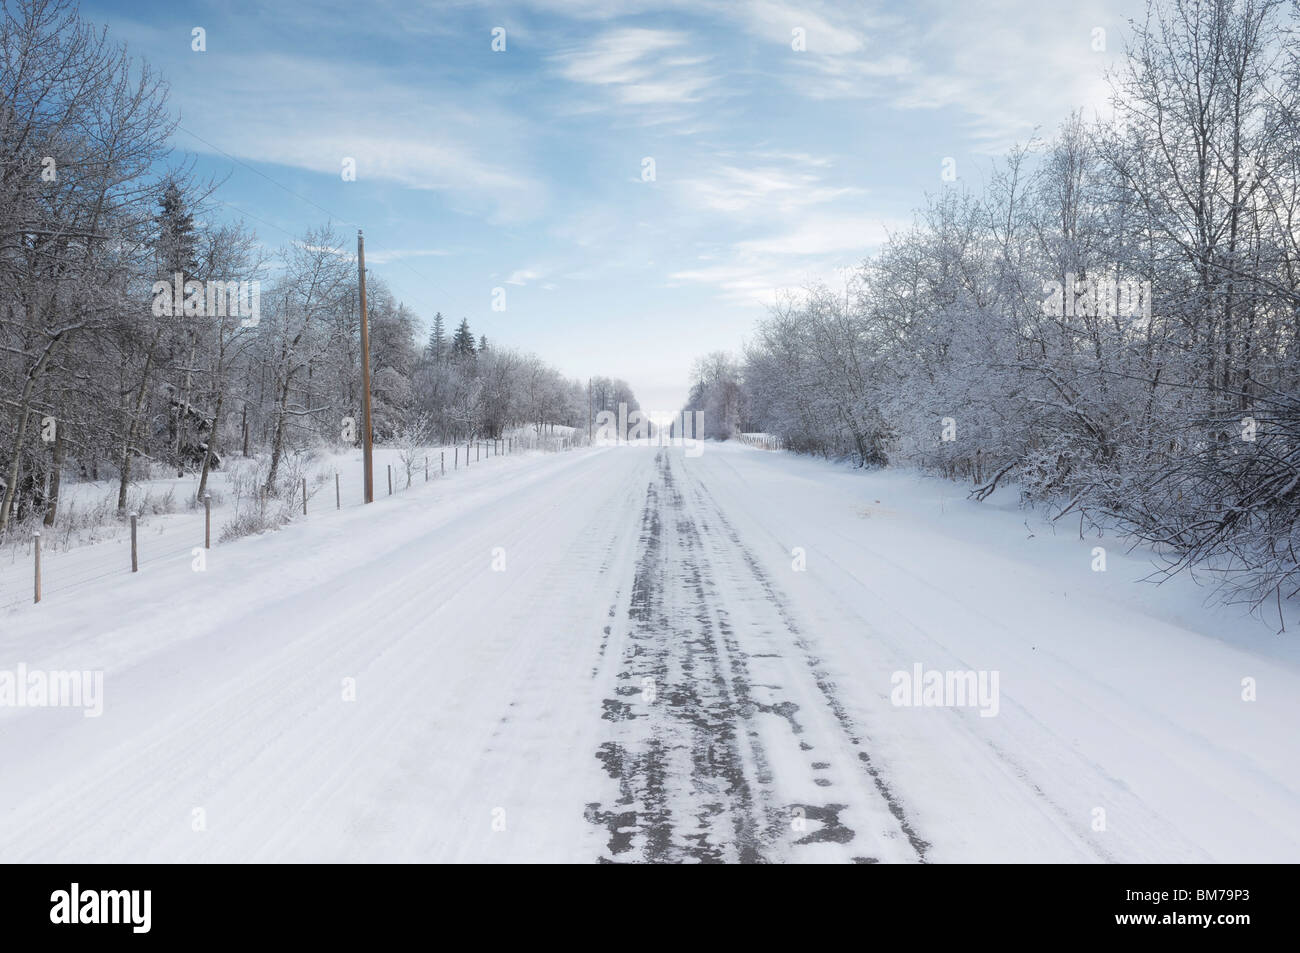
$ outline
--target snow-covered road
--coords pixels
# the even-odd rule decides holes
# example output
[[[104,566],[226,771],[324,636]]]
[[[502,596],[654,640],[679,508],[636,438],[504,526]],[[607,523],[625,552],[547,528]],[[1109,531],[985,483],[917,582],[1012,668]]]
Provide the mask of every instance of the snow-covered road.
[[[1015,860],[1086,861],[1300,860],[1300,666],[1289,647],[1257,651],[1217,612],[1195,612],[1134,582],[1142,564],[1113,553],[1107,573],[1090,570],[1092,542],[1027,532],[1024,515],[971,504],[904,475],[858,473],[781,454],[711,443],[699,458],[675,448],[613,448],[505,458],[361,508],[309,518],[282,531],[214,548],[202,573],[186,557],[0,617],[0,669],[103,670],[104,714],[90,719],[76,709],[0,708],[0,860],[918,861]],[[997,673],[997,708],[895,705],[895,673],[924,671]],[[1242,679],[1254,679],[1258,700],[1243,701]]]

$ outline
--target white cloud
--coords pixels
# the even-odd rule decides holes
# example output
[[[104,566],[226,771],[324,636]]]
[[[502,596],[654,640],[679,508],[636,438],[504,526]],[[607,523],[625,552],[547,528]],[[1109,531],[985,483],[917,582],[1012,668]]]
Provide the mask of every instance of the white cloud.
[[[764,238],[739,242],[736,247],[741,253],[754,255],[809,256],[836,255],[847,252],[853,252],[860,258],[886,241],[890,232],[905,227],[907,223],[866,216],[827,217],[806,220],[794,229]]]
[[[887,240],[889,234],[900,230],[911,223],[876,216],[825,212],[807,217],[794,228],[773,233],[763,238],[741,240],[725,248],[721,255],[701,255],[701,267],[680,269],[669,275],[670,282],[712,285],[722,300],[735,304],[771,306],[783,294],[820,283],[835,285],[843,280],[844,268],[855,266]]]
[[[787,3],[780,0],[748,0],[731,8],[753,34],[790,48],[794,29],[798,28],[804,31],[807,53],[837,55],[853,54],[862,51],[866,43],[862,24],[866,13],[861,4],[853,4],[849,11],[841,11],[837,23],[834,16],[829,19],[820,12],[822,3]]]
[[[857,187],[825,185],[817,173],[797,167],[800,163],[796,162],[796,167],[770,165],[723,165],[711,174],[684,179],[673,184],[685,193],[685,201],[694,207],[739,214],[785,215],[812,206],[865,194],[865,190]]]
[[[544,276],[542,272],[532,268],[518,269],[511,273],[509,277],[505,279],[505,283],[513,285],[523,286]]]
[[[1103,73],[1121,50],[1126,17],[1141,14],[1139,0],[1084,0],[1064,10],[1033,0],[994,0],[957,7],[940,0],[912,0],[906,19],[880,19],[872,30],[859,33],[848,10],[828,15],[828,25],[835,35],[857,35],[864,41],[861,53],[827,49],[825,55],[813,56],[810,34],[809,53],[792,60],[799,70],[792,79],[801,93],[812,98],[874,97],[903,110],[951,109],[967,113],[963,131],[984,151],[998,153],[1017,140],[1025,140],[1035,127],[1053,127],[1075,109],[1105,111],[1108,90]],[[1099,26],[1107,30],[1107,51],[1092,50],[1093,29]]]
[[[571,81],[602,85],[638,83],[651,77],[654,72],[652,59],[656,54],[685,44],[686,38],[681,32],[640,28],[628,28],[606,31],[599,36],[586,48],[554,56],[553,61],[558,64],[560,75]]]
[[[703,55],[688,54],[689,35],[681,31],[631,27],[604,31],[585,46],[553,55],[550,60],[559,75],[572,82],[609,88],[615,102],[629,106],[678,105],[699,102],[714,79],[699,69],[710,59]]]
[[[244,161],[271,163],[340,178],[344,157],[355,160],[357,181],[380,180],[407,188],[440,192],[456,209],[502,222],[526,221],[543,212],[548,196],[543,183],[517,161],[530,153],[521,143],[533,128],[530,120],[516,116],[488,90],[467,90],[459,97],[430,97],[420,85],[380,66],[352,63],[343,71],[335,63],[301,56],[224,52],[218,69],[173,69],[172,99],[182,112],[177,144],[196,153],[219,151]]]
[[[381,265],[396,261],[415,258],[432,257],[443,257],[453,254],[449,251],[433,248],[423,248],[419,249],[396,249],[392,250],[378,249],[372,252],[367,252],[368,262],[374,264]]]

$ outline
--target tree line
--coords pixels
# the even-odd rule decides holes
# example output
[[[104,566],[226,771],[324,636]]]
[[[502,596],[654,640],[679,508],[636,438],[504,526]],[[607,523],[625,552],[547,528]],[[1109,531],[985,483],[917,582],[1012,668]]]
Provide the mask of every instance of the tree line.
[[[1216,581],[1228,597],[1259,600],[1294,596],[1300,583],[1296,520],[1300,515],[1300,42],[1300,3],[1277,0],[1185,0],[1151,4],[1111,81],[1113,111],[1105,120],[1074,115],[1054,136],[1012,149],[978,191],[957,183],[928,198],[911,227],[893,236],[839,288],[815,287],[774,307],[739,358],[717,353],[697,363],[690,409],[704,409],[714,437],[742,430],[771,432],[797,451],[852,459],[859,465],[907,464],[969,482],[978,500],[1006,482],[1018,484],[1024,501],[1130,533],[1168,557],[1168,571],[1190,568]]]
[[[218,183],[198,180],[189,162],[176,160],[168,143],[177,121],[167,107],[167,84],[147,65],[82,18],[67,0],[24,0],[4,5],[0,41],[0,532],[17,517],[55,523],[62,479],[116,480],[119,511],[124,511],[131,482],[158,469],[198,475],[198,496],[228,454],[269,455],[265,489],[273,494],[284,455],[304,447],[360,440],[361,394],[358,273],[347,239],[329,225],[311,228],[277,252],[267,252],[246,223],[216,220]],[[380,276],[367,279],[374,439],[443,442],[498,435],[516,425],[587,427],[588,396],[586,383],[567,379],[538,358],[476,339],[466,319],[449,336],[439,313],[423,347],[420,316],[395,297]],[[633,397],[625,381],[593,380],[595,410]]]

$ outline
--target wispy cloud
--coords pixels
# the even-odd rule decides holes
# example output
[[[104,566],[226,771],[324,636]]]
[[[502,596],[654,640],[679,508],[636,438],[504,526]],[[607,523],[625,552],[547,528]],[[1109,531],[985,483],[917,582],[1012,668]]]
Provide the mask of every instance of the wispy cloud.
[[[534,268],[526,268],[513,271],[505,280],[505,284],[523,286],[542,277],[544,273]]]
[[[699,102],[714,79],[701,68],[709,61],[706,55],[683,55],[689,47],[689,37],[683,31],[630,27],[604,31],[584,46],[559,53],[550,58],[558,75],[571,82],[606,87],[614,103],[630,106],[677,105]]]
[[[501,222],[523,222],[541,213],[548,197],[544,182],[529,169],[523,141],[533,127],[528,117],[517,115],[487,88],[467,87],[456,97],[430,97],[407,65],[349,61],[343,69],[337,60],[301,53],[223,48],[210,38],[210,52],[195,54],[160,27],[135,21],[115,24],[114,33],[134,47],[162,51],[150,57],[169,74],[172,103],[180,110],[182,130],[176,144],[194,153],[220,152],[248,162],[264,162],[337,177],[341,181],[344,158],[355,160],[357,181],[379,180],[405,188],[445,193],[454,205]]]
[[[1124,0],[1084,0],[1065,10],[1033,0],[996,0],[959,6],[938,0],[910,0],[907,16],[822,4],[790,4],[773,0],[738,5],[736,15],[752,32],[774,36],[787,24],[807,24],[806,50],[786,57],[781,75],[808,99],[875,98],[902,110],[951,110],[967,119],[956,121],[983,151],[999,152],[1039,126],[1053,125],[1072,109],[1105,109],[1107,87],[1102,74],[1122,45],[1125,16],[1135,5]],[[1105,30],[1104,49],[1098,49],[1098,30]]]
[[[719,300],[738,306],[772,306],[783,296],[817,284],[833,285],[842,279],[844,269],[855,265],[885,241],[889,233],[902,226],[902,222],[863,217],[827,215],[811,220],[791,230],[775,233],[764,238],[736,242],[715,253],[702,256],[697,266],[678,269],[668,276],[669,285],[694,284],[708,287]]]
[[[687,178],[673,184],[684,192],[684,201],[697,207],[735,214],[787,215],[795,211],[849,197],[865,195],[867,190],[854,186],[833,186],[825,183],[820,175],[796,161],[795,166],[770,164],[754,165],[722,165],[708,174]]]
[[[392,250],[380,249],[367,253],[369,263],[381,265],[397,261],[430,257],[444,257],[453,254],[447,250],[432,248],[421,248],[419,249],[396,249]]]
[[[794,228],[761,238],[738,242],[735,249],[743,255],[756,256],[841,256],[845,254],[859,258],[885,242],[890,232],[905,226],[906,222],[885,220],[877,216],[859,215],[842,216],[826,215],[806,219]]]

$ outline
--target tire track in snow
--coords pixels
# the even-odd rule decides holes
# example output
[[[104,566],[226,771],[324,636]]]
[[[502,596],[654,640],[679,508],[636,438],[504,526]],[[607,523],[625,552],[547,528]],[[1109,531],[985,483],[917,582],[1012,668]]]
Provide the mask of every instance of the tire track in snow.
[[[622,636],[622,661],[612,697],[603,699],[601,717],[611,725],[595,755],[617,787],[617,797],[587,804],[587,820],[606,829],[607,862],[761,862],[790,859],[817,845],[838,845],[844,859],[873,863],[880,853],[891,859],[923,860],[928,844],[917,835],[900,803],[861,746],[861,739],[827,681],[819,677],[815,659],[772,583],[697,482],[684,496],[671,453],[658,451],[645,491],[638,541],[639,549]],[[808,752],[845,752],[850,745],[873,782],[873,790],[856,786],[850,799],[857,803],[816,802],[810,792],[831,786],[828,760],[808,761]],[[799,698],[807,706],[818,697],[834,716],[801,723]],[[755,681],[750,661],[776,673],[779,685]],[[770,743],[796,755],[773,764]],[[866,819],[867,830],[854,830],[843,815]],[[804,654],[792,661],[787,650],[792,643]],[[721,535],[732,555],[718,551]],[[877,803],[861,804],[868,789]]]
[[[857,749],[857,759],[897,821],[919,861],[924,862],[930,844],[918,835],[901,800],[863,746],[864,734],[854,723],[836,692],[835,684],[821,667],[822,661],[814,652],[813,647],[803,634],[785,599],[775,587],[755,556],[726,517],[705,484],[697,478],[694,489],[702,501],[707,499],[707,504],[731,545],[743,560],[750,573],[777,611],[785,628],[794,636],[794,643],[800,650],[818,689],[849,742]]]
[[[587,805],[587,819],[609,829],[608,851],[621,861],[634,846],[648,862],[679,861],[712,862],[762,860],[757,833],[760,823],[738,733],[738,707],[748,701],[734,678],[735,665],[724,666],[705,602],[705,579],[695,525],[681,513],[682,503],[664,453],[656,455],[654,476],[647,485],[639,541],[641,551],[634,573],[626,623],[630,626],[614,698],[602,700],[603,718],[624,729],[601,745],[596,755],[609,775],[618,782],[620,796],[614,809],[603,809],[599,801]],[[625,699],[639,695],[646,704],[643,713]],[[638,721],[649,724],[649,737],[643,737]],[[683,588],[689,599],[678,598]]]

